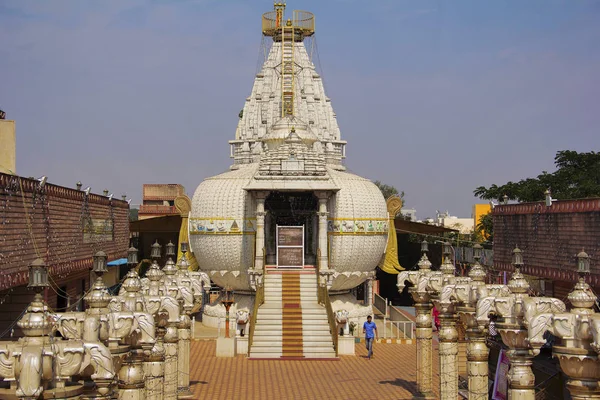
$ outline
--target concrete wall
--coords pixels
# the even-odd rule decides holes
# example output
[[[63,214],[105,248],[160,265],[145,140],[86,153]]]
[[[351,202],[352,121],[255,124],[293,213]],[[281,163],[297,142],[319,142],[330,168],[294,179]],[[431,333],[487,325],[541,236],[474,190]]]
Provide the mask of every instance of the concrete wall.
[[[15,121],[9,120],[0,120],[0,173],[12,174],[16,174],[16,138]]]

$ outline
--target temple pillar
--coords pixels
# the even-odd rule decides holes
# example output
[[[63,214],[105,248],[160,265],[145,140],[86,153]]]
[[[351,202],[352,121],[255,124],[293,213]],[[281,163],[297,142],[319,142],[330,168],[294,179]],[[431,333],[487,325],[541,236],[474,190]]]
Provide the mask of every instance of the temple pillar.
[[[119,371],[118,382],[118,386],[119,390],[118,395],[119,400],[145,400],[145,387],[143,366],[144,356],[142,350],[131,350],[129,354],[126,358]]]
[[[436,399],[433,391],[432,368],[432,305],[427,298],[419,297],[416,293],[412,293],[415,298],[416,324],[417,360],[417,365],[416,374],[418,395],[416,397],[422,399]]]
[[[180,318],[180,322],[178,330],[178,398],[183,399],[193,397],[190,387],[190,333],[191,321],[188,315],[182,315]]]
[[[178,378],[178,333],[177,326],[169,322],[164,339],[165,358],[164,387],[164,400],[177,400]]]
[[[256,228],[255,251],[255,262],[254,269],[262,271],[266,261],[265,259],[265,214],[266,216],[265,207],[265,200],[269,192],[262,192],[260,191],[255,193],[256,205]]]
[[[456,318],[452,309],[448,309],[444,307],[440,316],[441,329],[439,335],[440,385],[440,398],[443,400],[456,400],[458,395],[458,333],[456,327]],[[428,327],[431,329],[431,325]]]
[[[328,259],[328,248],[327,225],[327,221],[329,213],[327,207],[327,203],[329,196],[329,192],[318,192],[317,195],[319,203],[318,219],[318,223],[319,233],[318,231],[319,266],[320,270],[329,270]]]
[[[373,283],[374,277],[370,275],[366,282],[367,284],[367,291],[366,289],[367,294],[366,305],[370,305],[373,304]]]
[[[157,340],[150,354],[146,359],[144,363],[145,385],[145,399],[150,400],[163,400],[164,370],[165,351],[164,348],[164,336],[166,332],[163,326],[156,329]]]
[[[468,390],[469,400],[488,400],[488,365],[489,349],[486,344],[486,335],[484,331],[477,326],[474,309],[472,312],[466,315],[467,327],[466,335],[467,339],[467,360],[468,382]]]

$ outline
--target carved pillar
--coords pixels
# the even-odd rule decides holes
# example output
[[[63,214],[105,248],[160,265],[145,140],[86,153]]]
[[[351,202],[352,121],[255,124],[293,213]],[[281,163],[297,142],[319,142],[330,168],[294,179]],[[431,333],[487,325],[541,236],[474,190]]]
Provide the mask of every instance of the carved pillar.
[[[325,192],[320,192],[317,194],[319,202],[319,210],[317,214],[319,219],[318,223],[319,227],[318,240],[320,257],[319,258],[319,262],[320,270],[329,270],[328,259],[328,248],[327,225],[327,219],[329,214],[327,208],[327,201],[329,197],[329,193]]]
[[[255,251],[255,264],[254,268],[258,270],[262,270],[265,263],[263,250],[265,247],[265,200],[269,192],[256,192],[255,196],[256,198],[256,228]]]
[[[417,383],[418,397],[424,399],[434,399],[432,376],[432,305],[427,296],[419,296],[416,292],[412,294],[415,299],[416,319],[417,362]]]
[[[440,318],[441,330],[440,328],[439,336],[440,384],[441,388],[440,393],[442,400],[456,400],[458,392],[458,333],[456,327],[456,317],[451,306],[447,307],[443,306],[441,311]]]
[[[475,315],[475,309],[465,312],[465,317],[467,328],[466,332],[467,344],[467,360],[468,388],[469,400],[488,400],[488,362],[489,350],[486,344],[486,336],[484,331],[478,327]]]
[[[366,304],[369,305],[373,304],[373,276],[370,276],[367,280],[367,300]]]
[[[163,400],[164,372],[164,362],[165,358],[164,341],[164,336],[166,332],[165,327],[157,327],[157,338],[156,343],[144,363],[145,385],[145,399],[150,400]]]
[[[178,369],[178,398],[182,399],[187,398],[192,398],[193,395],[190,389],[190,333],[191,321],[188,315],[181,315],[178,330]]]
[[[178,378],[178,332],[177,325],[169,321],[164,339],[165,358],[164,387],[164,400],[177,400]]]
[[[144,375],[143,366],[144,356],[142,351],[136,350],[131,350],[127,356],[119,371],[118,385],[119,389],[118,398],[121,400],[145,400]]]

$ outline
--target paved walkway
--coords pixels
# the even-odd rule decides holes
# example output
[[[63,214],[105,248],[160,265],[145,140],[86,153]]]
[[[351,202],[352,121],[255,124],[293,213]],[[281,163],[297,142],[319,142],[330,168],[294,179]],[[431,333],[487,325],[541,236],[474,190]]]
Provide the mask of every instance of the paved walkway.
[[[365,346],[356,344],[357,356],[343,356],[340,361],[305,361],[249,360],[243,356],[232,358],[215,358],[216,343],[213,339],[192,341],[191,356],[191,381],[194,394],[196,399],[242,399],[246,400],[295,399],[333,399],[337,400],[375,398],[380,400],[411,399],[416,390],[416,345],[376,344],[374,348],[374,359],[367,360]],[[434,343],[434,389],[439,386],[437,347]]]

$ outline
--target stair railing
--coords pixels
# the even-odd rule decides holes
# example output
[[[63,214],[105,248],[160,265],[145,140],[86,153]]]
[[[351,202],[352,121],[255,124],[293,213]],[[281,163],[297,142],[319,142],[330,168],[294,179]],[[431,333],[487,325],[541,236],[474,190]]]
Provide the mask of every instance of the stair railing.
[[[265,262],[263,261],[263,274],[262,279],[256,284],[256,288],[255,299],[252,314],[250,320],[250,325],[248,343],[248,355],[250,354],[250,350],[252,345],[254,336],[255,328],[257,320],[258,309],[264,302],[265,295],[264,290],[264,281],[266,278],[266,273]],[[265,248],[262,249],[263,255],[263,260],[265,259]]]
[[[320,272],[320,248],[317,251],[317,282],[318,288],[317,292],[319,304],[323,304],[325,307],[328,319],[329,327],[336,357],[338,354],[338,337],[337,326],[335,322],[335,315],[333,311],[332,306],[328,292],[327,283],[321,281]]]

